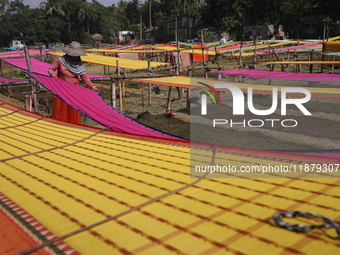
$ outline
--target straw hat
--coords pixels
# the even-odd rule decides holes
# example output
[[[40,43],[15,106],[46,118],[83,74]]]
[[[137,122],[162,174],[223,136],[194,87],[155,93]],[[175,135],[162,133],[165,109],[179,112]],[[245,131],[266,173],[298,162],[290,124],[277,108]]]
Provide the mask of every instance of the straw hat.
[[[62,49],[63,52],[70,56],[86,56],[86,54],[81,48],[81,44],[76,41],[72,41],[70,44]]]

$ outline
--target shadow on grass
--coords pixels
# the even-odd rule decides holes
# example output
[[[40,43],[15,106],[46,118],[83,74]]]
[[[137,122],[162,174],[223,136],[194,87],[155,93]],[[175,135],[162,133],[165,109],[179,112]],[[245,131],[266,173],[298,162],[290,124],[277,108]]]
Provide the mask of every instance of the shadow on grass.
[[[155,115],[149,115],[143,118],[136,120],[139,122],[145,125],[160,131],[163,132],[182,138],[186,139],[190,139],[190,123],[186,120],[181,119],[181,117],[176,115],[172,117],[167,117],[167,115],[165,114],[159,114]]]

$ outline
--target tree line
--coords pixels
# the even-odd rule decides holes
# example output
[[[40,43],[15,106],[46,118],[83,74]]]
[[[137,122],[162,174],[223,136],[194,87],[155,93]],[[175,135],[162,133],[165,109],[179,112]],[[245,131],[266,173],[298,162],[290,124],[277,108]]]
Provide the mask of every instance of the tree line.
[[[20,34],[27,45],[35,45],[41,43],[47,44],[55,42],[68,43],[74,39],[83,43],[92,43],[88,36],[93,33],[103,34],[103,42],[112,43],[118,38],[118,31],[125,30],[134,31],[136,36],[149,27],[156,27],[162,22],[181,16],[194,18],[198,27],[206,28],[214,33],[219,34],[227,30],[237,31],[237,40],[244,39],[243,26],[258,26],[272,24],[277,32],[280,24],[283,28],[284,32],[294,39],[316,39],[339,34],[340,26],[339,16],[340,4],[339,0],[195,0],[147,0],[143,2],[136,0],[125,1],[121,0],[118,4],[107,7],[95,0],[88,2],[84,0],[42,0],[38,8],[31,8],[20,0],[0,0],[0,46],[9,46],[10,40]],[[191,39],[201,36],[193,34]]]

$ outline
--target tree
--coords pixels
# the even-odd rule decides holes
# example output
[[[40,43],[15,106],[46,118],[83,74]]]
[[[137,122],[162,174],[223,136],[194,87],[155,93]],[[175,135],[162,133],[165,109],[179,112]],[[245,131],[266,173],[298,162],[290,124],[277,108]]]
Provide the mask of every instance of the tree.
[[[327,17],[321,21],[324,23],[324,29],[323,40],[327,39],[328,42],[329,34],[329,26],[332,21],[333,20],[329,17]]]
[[[310,0],[297,0],[293,1],[286,1],[282,4],[281,9],[281,22],[284,28],[284,30],[290,37],[294,37],[298,39],[300,39],[300,37],[303,33],[303,27],[304,21],[306,18],[306,14],[309,13],[310,7]]]
[[[40,6],[44,11],[45,9],[46,15],[50,15],[53,16],[55,14],[59,14],[63,16],[65,15],[65,13],[62,8],[62,0],[47,0],[47,2],[42,2],[40,5]]]
[[[86,21],[87,33],[90,33],[90,21],[95,22],[98,18],[96,11],[96,9],[93,4],[86,2],[84,2],[80,8],[77,15],[79,21],[82,22],[85,20]]]
[[[78,17],[79,7],[83,6],[83,4],[87,1],[85,0],[64,0],[62,6],[62,8],[65,12],[64,21],[66,22],[66,26],[64,30],[64,32],[61,36],[61,40],[68,43],[75,40],[81,42],[84,38],[84,27],[82,23],[80,23]]]
[[[5,11],[7,4],[8,6],[9,0],[0,0],[0,15],[2,15],[6,12]]]

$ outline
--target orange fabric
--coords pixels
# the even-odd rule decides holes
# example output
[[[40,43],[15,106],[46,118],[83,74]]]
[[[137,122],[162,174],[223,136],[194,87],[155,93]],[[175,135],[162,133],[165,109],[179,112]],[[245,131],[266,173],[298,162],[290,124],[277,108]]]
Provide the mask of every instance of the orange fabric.
[[[76,124],[81,124],[81,113],[66,103],[56,96],[53,96],[53,103],[52,118],[62,121],[71,123]]]
[[[81,124],[81,113],[76,110],[54,95],[53,100],[52,118],[63,121],[76,124]],[[58,58],[51,66],[48,71],[49,75],[53,77],[55,76],[55,72],[58,71],[57,76],[61,79],[70,83],[80,85],[78,77],[66,69],[65,67]],[[86,74],[80,76],[83,81],[87,86],[92,87],[94,86]]]
[[[340,42],[324,42],[323,44],[322,51],[325,52],[339,52],[340,50]],[[338,56],[326,55],[322,55],[322,60],[325,61],[339,61],[340,59],[340,57]]]
[[[38,244],[32,239],[24,232],[1,211],[0,212],[0,254],[3,255],[11,255],[33,247]],[[34,255],[44,255],[49,254],[46,250],[41,249],[31,254]]]
[[[192,54],[193,56],[193,61],[196,62],[202,62],[203,60],[203,54],[198,54],[194,53]],[[208,62],[209,57],[206,53],[204,57],[206,62],[207,60]]]

